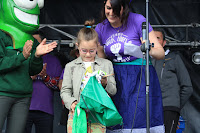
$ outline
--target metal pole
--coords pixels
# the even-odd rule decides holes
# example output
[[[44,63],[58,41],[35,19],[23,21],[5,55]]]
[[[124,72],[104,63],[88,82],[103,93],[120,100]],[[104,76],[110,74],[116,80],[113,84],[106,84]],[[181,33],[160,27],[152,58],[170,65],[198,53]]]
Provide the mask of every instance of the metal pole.
[[[149,117],[150,119],[149,114],[149,43],[150,45],[149,38],[149,18],[148,13],[149,7],[148,9],[149,5],[149,1],[147,0],[146,1],[146,33],[147,37],[146,48],[146,68],[145,66],[146,71],[145,75],[146,81],[146,133],[150,133],[150,121]]]

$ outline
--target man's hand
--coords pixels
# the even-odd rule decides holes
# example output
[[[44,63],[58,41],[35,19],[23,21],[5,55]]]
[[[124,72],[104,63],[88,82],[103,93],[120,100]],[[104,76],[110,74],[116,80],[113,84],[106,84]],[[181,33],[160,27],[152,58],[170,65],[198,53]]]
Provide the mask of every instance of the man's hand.
[[[35,54],[35,57],[40,57],[40,56],[48,53],[52,51],[53,51],[54,48],[57,47],[57,43],[55,41],[51,43],[47,44],[46,43],[46,39],[47,38],[43,39],[43,41],[37,46]]]
[[[31,40],[27,40],[25,43],[24,47],[23,48],[23,52],[22,52],[24,57],[25,57],[27,60],[30,55],[32,49],[33,43],[33,41]]]

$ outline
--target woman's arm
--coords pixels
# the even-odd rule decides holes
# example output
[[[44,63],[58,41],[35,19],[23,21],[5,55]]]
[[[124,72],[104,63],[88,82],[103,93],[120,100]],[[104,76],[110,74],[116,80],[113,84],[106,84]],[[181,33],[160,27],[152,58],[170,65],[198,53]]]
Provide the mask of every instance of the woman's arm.
[[[98,57],[102,58],[106,58],[106,56],[104,52],[104,47],[99,44],[98,45],[97,53]]]
[[[153,30],[149,33],[149,37],[150,43],[154,43],[154,47],[151,47],[150,52],[149,50],[149,54],[154,58],[157,59],[163,59],[165,57],[165,53],[163,48],[160,43],[159,43],[155,34]],[[142,42],[142,37],[141,40]]]

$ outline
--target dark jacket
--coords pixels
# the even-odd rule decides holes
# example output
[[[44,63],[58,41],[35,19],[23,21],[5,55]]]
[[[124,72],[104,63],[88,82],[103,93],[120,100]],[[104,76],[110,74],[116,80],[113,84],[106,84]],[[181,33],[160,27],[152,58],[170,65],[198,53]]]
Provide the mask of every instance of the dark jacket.
[[[170,53],[165,56],[165,59],[161,60],[153,60],[152,63],[156,70],[159,80],[162,93],[163,104],[164,110],[173,110],[179,112],[180,112],[180,110],[185,104],[191,95],[193,91],[192,85],[191,82],[190,77],[186,68],[183,62],[178,53],[174,52],[168,52]]]
[[[12,97],[31,97],[32,91],[33,89],[32,84],[32,80],[30,76],[37,74],[42,70],[43,66],[43,61],[41,57],[36,59],[35,54],[36,48],[38,44],[38,43],[35,39],[33,46],[30,57],[27,59],[25,59],[22,53],[22,49],[18,49],[18,50],[12,48],[13,43],[11,37],[0,30],[0,82],[0,95]]]

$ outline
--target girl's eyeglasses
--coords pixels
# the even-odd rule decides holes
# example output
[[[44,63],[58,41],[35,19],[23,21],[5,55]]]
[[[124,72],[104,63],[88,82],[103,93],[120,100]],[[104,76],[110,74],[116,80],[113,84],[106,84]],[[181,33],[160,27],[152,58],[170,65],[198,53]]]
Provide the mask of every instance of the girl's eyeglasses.
[[[88,49],[90,50],[86,49],[80,49],[80,51],[84,54],[88,53],[88,51],[91,55],[92,54],[96,53],[96,49]]]

